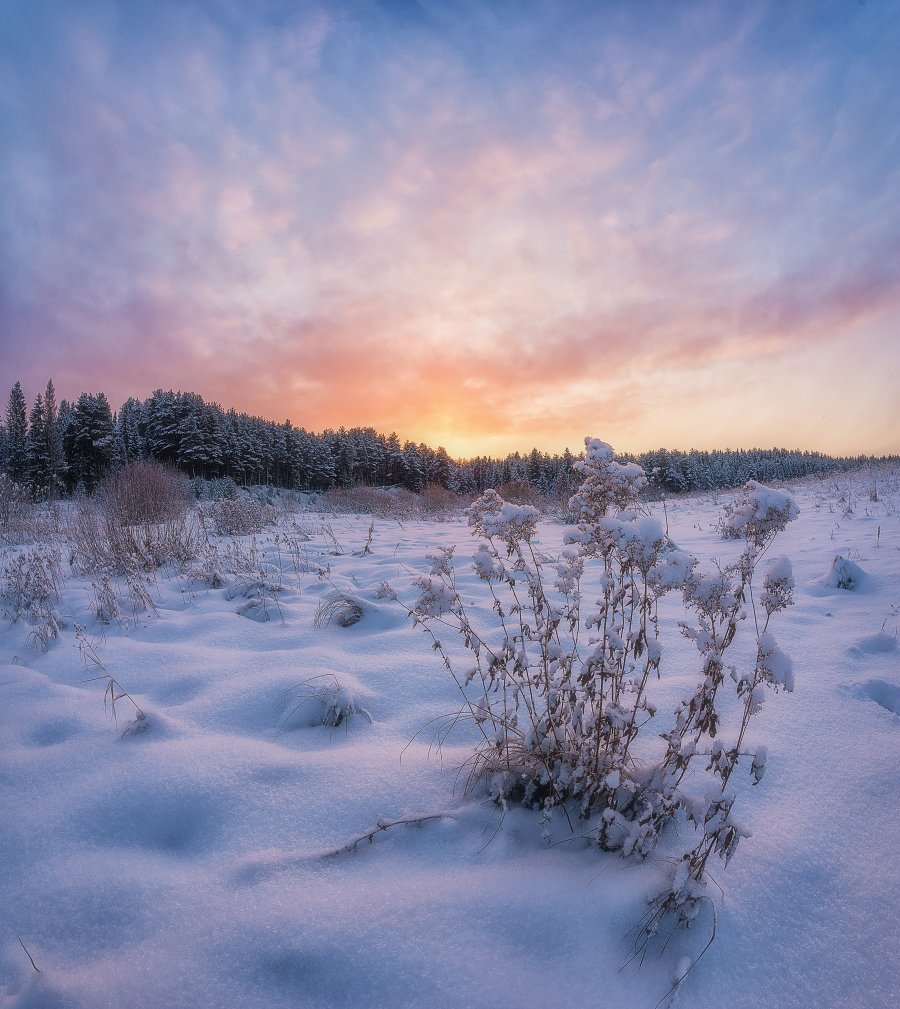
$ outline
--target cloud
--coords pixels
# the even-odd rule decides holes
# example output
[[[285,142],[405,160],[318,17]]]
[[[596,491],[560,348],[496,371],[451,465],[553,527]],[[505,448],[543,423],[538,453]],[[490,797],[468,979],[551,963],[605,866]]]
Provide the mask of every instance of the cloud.
[[[686,418],[679,430],[706,431],[709,417],[692,403],[734,362],[764,383],[767,368],[824,343],[849,355],[859,332],[877,332],[898,314],[898,135],[900,80],[882,41],[890,19],[877,4],[878,34],[861,32],[870,12],[847,9],[831,26],[809,13],[752,5],[735,17],[715,5],[642,13],[590,4],[537,6],[527,19],[507,8],[330,4],[287,11],[277,5],[109,5],[15,15],[0,64],[8,111],[0,138],[11,155],[0,168],[0,380],[40,386],[51,373],[60,388],[103,387],[113,401],[160,386],[189,388],[226,404],[314,427],[367,422],[417,439],[443,432],[476,445],[570,438],[600,412],[624,433],[672,428],[646,389],[675,383]]]

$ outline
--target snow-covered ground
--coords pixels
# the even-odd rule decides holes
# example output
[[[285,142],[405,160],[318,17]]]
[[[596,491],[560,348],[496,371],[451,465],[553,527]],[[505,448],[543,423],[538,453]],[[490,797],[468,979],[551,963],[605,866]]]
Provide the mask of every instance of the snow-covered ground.
[[[709,920],[675,937],[666,953],[626,966],[632,929],[669,870],[665,851],[637,866],[568,838],[559,822],[547,847],[536,814],[512,808],[504,818],[489,802],[462,793],[460,771],[474,740],[466,725],[435,746],[459,696],[428,639],[378,587],[387,580],[405,600],[435,546],[456,544],[463,591],[486,615],[489,609],[468,562],[474,547],[464,519],[417,523],[375,519],[368,553],[369,518],[295,512],[253,539],[212,538],[224,584],[210,588],[215,557],[208,558],[205,580],[162,568],[148,585],[152,609],[122,582],[111,582],[105,624],[95,615],[104,585],[70,573],[62,540],[61,630],[44,655],[30,644],[28,621],[0,620],[0,1006],[35,1009],[125,1007],[532,1007],[654,1007],[670,987],[681,955],[697,956],[708,938]],[[674,997],[674,1005],[699,1009],[877,1008],[900,1005],[900,649],[900,473],[880,474],[876,502],[863,473],[793,487],[801,512],[777,546],[794,564],[796,604],[781,617],[775,636],[794,660],[796,691],[771,695],[751,726],[752,739],[769,747],[768,770],[759,787],[742,786],[735,812],[751,831],[727,869],[715,868],[716,939]],[[719,506],[707,496],[667,502],[668,531],[679,546],[707,559],[733,549],[714,532]],[[698,677],[698,654],[679,638],[663,659],[662,696],[674,702]],[[442,813],[417,825],[394,825],[344,853],[327,855],[388,819]],[[317,725],[336,684],[346,718],[339,726]],[[862,569],[853,589],[837,587],[836,554]],[[341,627],[337,590],[361,607],[359,622]],[[539,534],[548,551],[561,544],[561,527],[547,520]],[[109,676],[126,692],[109,715]],[[1,565],[35,546],[0,551]],[[253,583],[261,566],[268,571],[268,587]]]

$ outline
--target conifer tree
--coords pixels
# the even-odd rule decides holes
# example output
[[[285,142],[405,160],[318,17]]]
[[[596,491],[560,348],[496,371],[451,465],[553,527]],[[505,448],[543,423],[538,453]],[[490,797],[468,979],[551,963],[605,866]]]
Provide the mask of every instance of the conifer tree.
[[[192,409],[180,422],[178,431],[179,435],[178,466],[194,477],[204,474],[208,461],[199,414]]]
[[[55,388],[51,378],[47,384],[44,396],[46,455],[48,462],[48,493],[52,498],[61,492],[63,486],[65,467],[62,438]]]
[[[43,395],[38,392],[29,417],[29,427],[26,440],[28,461],[28,482],[32,495],[36,498],[45,498],[50,492],[50,461],[48,447],[46,410]]]
[[[122,457],[122,462],[127,463],[145,458],[145,440],[143,430],[145,417],[143,404],[133,397],[129,397],[119,411],[116,422],[117,438],[120,447],[119,451]]]
[[[115,445],[115,428],[111,409],[105,394],[101,393],[95,395],[82,393],[75,405],[71,427],[68,432],[68,445],[72,463],[74,482],[83,484],[87,490],[92,490],[114,459]]]
[[[12,480],[20,484],[25,484],[28,474],[28,462],[26,400],[20,382],[16,381],[9,395],[6,418],[6,471]]]

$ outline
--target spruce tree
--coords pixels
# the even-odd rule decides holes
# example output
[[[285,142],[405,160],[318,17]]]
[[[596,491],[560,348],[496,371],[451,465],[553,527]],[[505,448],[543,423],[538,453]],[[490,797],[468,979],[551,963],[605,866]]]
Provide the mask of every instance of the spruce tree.
[[[114,459],[115,445],[115,430],[111,408],[104,393],[94,395],[82,393],[75,406],[72,425],[69,432],[70,445],[73,467],[73,476],[76,483],[82,483],[87,490],[92,490]]]
[[[62,491],[65,471],[65,463],[63,449],[62,434],[54,384],[51,378],[47,384],[44,396],[46,455],[48,460],[48,492],[51,497],[55,497]]]
[[[177,462],[180,468],[194,477],[205,474],[208,459],[199,414],[192,409],[182,419],[179,424],[179,446]]]
[[[17,380],[10,393],[7,409],[6,438],[6,471],[12,480],[20,484],[25,484],[28,474],[28,461],[26,401],[20,382]]]
[[[50,461],[48,449],[46,406],[42,394],[38,392],[29,417],[29,428],[26,440],[28,460],[28,482],[32,495],[36,498],[43,498],[48,495],[50,488]]]
[[[145,413],[143,404],[132,396],[122,406],[118,414],[116,423],[117,435],[123,462],[127,463],[136,461],[144,458],[146,453],[144,433]]]

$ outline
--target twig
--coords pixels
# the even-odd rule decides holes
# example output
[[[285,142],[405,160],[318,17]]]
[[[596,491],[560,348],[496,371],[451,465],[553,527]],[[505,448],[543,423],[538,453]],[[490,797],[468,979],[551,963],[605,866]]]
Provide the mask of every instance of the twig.
[[[40,969],[37,966],[34,960],[21,938],[17,933],[16,937],[29,959],[30,962],[35,972],[42,973]]]
[[[370,828],[350,839],[338,848],[320,853],[321,857],[333,857],[355,851],[360,843],[366,840],[371,844],[375,835],[392,827],[405,824],[409,825],[422,823],[432,820],[443,819],[449,816],[448,811],[429,814],[412,814],[393,820],[380,819]]]

